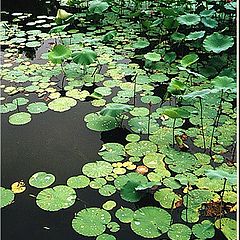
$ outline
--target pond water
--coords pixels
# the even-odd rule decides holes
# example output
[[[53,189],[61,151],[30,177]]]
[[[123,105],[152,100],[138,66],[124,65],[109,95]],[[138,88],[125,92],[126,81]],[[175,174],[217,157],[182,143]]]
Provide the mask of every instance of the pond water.
[[[117,203],[117,207],[124,206],[135,210],[147,206],[161,206],[150,194],[136,203],[125,202],[118,193],[108,197],[101,196],[98,191],[89,187],[76,191],[77,199],[74,205],[69,208],[55,212],[45,211],[36,206],[36,197],[40,190],[29,185],[27,180],[35,173],[41,171],[54,174],[56,178],[54,185],[65,185],[69,177],[82,174],[81,168],[86,164],[101,159],[98,153],[104,143],[116,142],[125,145],[129,142],[124,138],[130,133],[134,132],[131,127],[125,124],[124,129],[118,128],[110,131],[102,132],[93,131],[88,128],[84,119],[86,115],[96,111],[96,107],[92,106],[91,101],[78,101],[77,105],[69,110],[64,112],[47,111],[43,114],[32,115],[32,121],[27,124],[20,126],[9,124],[9,117],[12,113],[1,114],[1,187],[10,188],[12,183],[23,180],[27,185],[26,191],[21,194],[16,194],[14,203],[2,209],[1,213],[2,219],[2,240],[32,239],[36,240],[45,239],[74,240],[97,239],[80,235],[73,230],[71,223],[76,213],[83,209],[93,207],[101,207],[108,199],[113,200]],[[40,0],[22,1],[9,0],[2,2],[2,10],[11,13],[21,12],[32,13],[33,17],[40,15],[54,16],[60,4],[56,1],[45,2]],[[48,51],[55,39],[44,41],[40,48],[36,47],[34,51],[24,48],[23,53],[32,57],[32,63],[43,63],[47,61],[40,58],[41,54]],[[129,224],[120,224],[121,230],[113,234],[118,240],[130,239],[135,240],[148,239],[135,234],[131,229]],[[161,84],[154,89],[154,94],[163,97],[167,90],[167,85]],[[173,214],[174,222],[184,223],[180,216],[184,207],[180,206]],[[212,240],[227,239],[217,228]],[[191,141],[187,141],[193,152],[203,152],[201,148],[194,145]],[[32,102],[39,100],[35,93],[30,93],[27,98]],[[112,94],[105,98],[108,102],[120,88],[113,88]],[[3,91],[2,96],[7,98],[10,103],[16,96],[8,96]],[[155,239],[170,239],[166,233]],[[174,98],[163,105],[175,105]],[[145,106],[140,100],[140,95],[136,100],[139,106]],[[233,219],[237,216],[233,213],[228,212],[228,216]],[[103,74],[109,69],[103,65],[101,72]],[[5,20],[12,20],[11,15],[4,15]],[[112,221],[119,222],[117,218],[112,213]],[[17,93],[17,97],[25,97],[24,93]],[[8,86],[9,82],[3,79],[2,84]],[[225,153],[224,157],[231,158],[231,153]],[[200,219],[210,219],[214,222],[214,217],[209,218],[205,216]],[[142,140],[148,140],[147,134],[142,136]],[[156,46],[154,45],[144,51],[150,51]],[[122,59],[123,63],[128,63],[130,59]],[[18,106],[20,111],[24,111],[24,106]],[[193,126],[188,121],[186,129]],[[153,106],[152,111],[156,110],[157,106]],[[85,87],[90,91],[93,87]],[[49,99],[43,99],[48,104]],[[197,239],[192,234],[191,239]],[[135,58],[132,62],[139,62]],[[103,85],[97,83],[95,87]],[[233,147],[230,143],[229,150]],[[144,64],[141,60],[139,65]],[[187,225],[192,227],[192,223]]]

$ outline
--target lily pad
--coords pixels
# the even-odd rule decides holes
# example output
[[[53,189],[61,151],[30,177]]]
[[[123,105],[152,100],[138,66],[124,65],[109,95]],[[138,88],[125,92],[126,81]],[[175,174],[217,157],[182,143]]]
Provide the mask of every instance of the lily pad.
[[[83,175],[78,175],[80,176],[76,176],[70,177],[67,181],[67,185],[71,187],[72,188],[84,188],[88,186],[90,182],[89,178]]]
[[[176,224],[171,225],[171,226],[167,234],[168,234],[169,238],[172,240],[190,240],[192,232],[190,228],[187,226],[183,224],[176,223]]]
[[[103,196],[109,196],[113,195],[116,191],[116,190],[115,186],[108,184],[107,184],[103,186],[99,189],[99,194],[101,194]]]
[[[2,208],[12,203],[14,199],[14,194],[10,189],[6,189],[3,187],[2,186],[0,190],[1,202],[0,207]]]
[[[134,212],[132,209],[124,207],[122,207],[116,211],[115,215],[121,222],[125,223],[129,223],[133,220]]]
[[[10,116],[9,117],[9,123],[13,125],[23,125],[29,123],[31,120],[31,114],[24,112],[19,112],[14,114]]]
[[[112,235],[110,235],[105,233],[100,235],[95,239],[98,240],[116,240],[116,238]]]
[[[111,210],[117,206],[115,205],[117,205],[115,201],[111,200],[109,200],[103,204],[103,208],[108,211]]]
[[[105,210],[98,208],[87,208],[78,212],[75,216],[72,222],[72,226],[75,231],[80,234],[84,236],[91,237],[101,235],[106,230],[106,226],[111,220],[111,215]]]
[[[186,15],[179,16],[177,19],[177,21],[181,24],[189,26],[193,25],[197,25],[200,21],[200,16],[196,14],[184,14]]]
[[[75,191],[71,188],[67,186],[63,185],[58,185],[60,186],[56,186],[53,188],[48,188],[43,190],[37,195],[36,202],[39,207],[44,210],[49,211],[56,211],[67,208],[73,205],[74,204],[76,199],[76,195]]]
[[[200,223],[196,224],[192,227],[192,231],[194,235],[200,239],[209,239],[214,237],[215,233],[214,225],[211,221],[207,220],[205,220]]]
[[[42,113],[48,110],[48,105],[47,107],[46,103],[42,102],[34,102],[36,103],[32,103],[27,106],[27,110],[32,114],[35,114]]]
[[[112,173],[113,168],[111,164],[107,162],[103,161],[95,161],[97,162],[88,163],[83,166],[82,170],[83,174],[84,174],[89,177],[94,178],[100,177],[104,177]]]
[[[51,102],[48,105],[49,109],[50,109],[57,112],[62,112],[66,111],[70,109],[77,104],[77,101],[75,99],[67,97],[62,97],[55,99]]]
[[[30,185],[37,188],[44,188],[50,186],[53,182],[54,184],[55,178],[56,177],[52,174],[44,172],[38,172],[34,174],[30,177],[29,182]]]
[[[221,221],[221,230],[228,240],[236,240],[237,238],[237,223],[234,219],[226,218],[222,218]],[[220,219],[218,219],[215,223],[216,228],[220,229]]]
[[[153,53],[155,52],[151,53],[148,53],[144,55],[145,59],[149,60],[153,62],[157,62],[160,61],[161,57],[161,55],[157,53]]]
[[[55,46],[54,46],[52,50],[48,53],[48,58],[52,63],[56,64],[60,64],[66,59],[71,56],[71,50],[67,47],[63,45],[57,45]]]
[[[167,232],[170,226],[171,217],[169,213],[166,211],[157,207],[144,207],[135,211],[133,218],[131,222],[131,228],[136,234],[141,236],[145,238],[155,238],[160,236],[164,233]]]

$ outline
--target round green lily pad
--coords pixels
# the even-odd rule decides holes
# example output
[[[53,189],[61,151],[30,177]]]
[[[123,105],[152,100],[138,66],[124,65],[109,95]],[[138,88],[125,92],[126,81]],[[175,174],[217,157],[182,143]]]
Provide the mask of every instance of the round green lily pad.
[[[46,103],[42,102],[35,102],[37,103],[32,103],[27,106],[27,110],[32,114],[35,114],[42,113],[48,110],[48,105],[47,107]]]
[[[48,104],[49,109],[54,110],[52,111],[63,112],[69,110],[69,109],[77,104],[77,101],[75,99],[67,97],[62,97],[58,98],[54,100]]]
[[[131,222],[131,229],[137,234],[143,237],[148,238],[155,238],[161,236],[162,234],[167,232],[170,226],[171,217],[169,213],[166,211],[157,207],[143,207],[137,210],[136,210],[134,214],[133,219]]]
[[[103,178],[95,178],[94,180],[90,182],[89,186],[94,189],[99,189],[107,183],[107,181]]]
[[[192,232],[190,228],[186,225],[177,223],[172,225],[171,226],[167,234],[168,234],[169,238],[172,240],[189,240],[191,237]]]
[[[49,211],[56,211],[67,208],[71,206],[75,203],[76,198],[76,194],[74,190],[70,187],[63,185],[58,185],[60,186],[56,186],[53,188],[48,188],[43,190],[37,195],[36,202],[39,207],[44,210]]]
[[[107,228],[111,231],[109,232],[118,232],[120,229],[120,225],[117,223],[115,222],[111,222],[107,224]]]
[[[14,193],[9,189],[5,189],[4,187],[0,187],[0,193],[1,199],[0,204],[1,202],[0,207],[2,208],[12,203],[14,199]]]
[[[14,99],[12,102],[12,103],[17,105],[20,106],[27,104],[29,101],[29,100],[23,97],[21,97]]]
[[[14,115],[9,116],[9,123],[13,125],[23,125],[29,123],[31,120],[31,114],[24,112],[19,112],[17,113],[12,114]]]
[[[197,238],[202,239],[209,239],[213,238],[215,234],[215,230],[214,225],[211,221],[207,220],[203,220],[202,222],[197,224],[193,225],[192,230],[193,233]]]
[[[8,103],[0,105],[0,112],[1,114],[6,113],[13,111],[17,109],[17,105],[12,103]]]
[[[140,140],[140,136],[137,134],[129,134],[126,136],[126,140],[130,142],[138,142]]]
[[[70,177],[67,181],[67,185],[73,188],[84,188],[88,186],[90,182],[89,178],[83,175],[78,175],[80,176],[76,176]]]
[[[52,174],[44,172],[38,172],[34,174],[30,177],[29,182],[30,185],[37,188],[44,188],[50,186],[55,180],[55,176]]]
[[[132,209],[124,207],[122,207],[116,211],[115,215],[121,222],[126,223],[130,223],[133,219],[134,211]]]
[[[72,226],[75,231],[80,234],[84,236],[88,236],[89,237],[101,235],[106,230],[106,226],[111,220],[111,215],[105,210],[98,208],[87,208],[78,212],[75,216],[72,222]]]
[[[107,162],[103,161],[95,161],[97,162],[88,163],[83,166],[82,170],[83,174],[84,174],[89,177],[94,178],[100,177],[104,177],[112,173],[113,168],[111,164]]]
[[[108,184],[105,185],[99,189],[99,193],[103,196],[109,196],[113,195],[116,191],[116,190],[115,186]]]

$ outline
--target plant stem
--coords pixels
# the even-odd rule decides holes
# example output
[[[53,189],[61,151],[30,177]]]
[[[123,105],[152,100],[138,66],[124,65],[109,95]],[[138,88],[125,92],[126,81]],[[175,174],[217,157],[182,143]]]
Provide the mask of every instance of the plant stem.
[[[227,179],[225,177],[224,179],[224,183],[222,192],[220,198],[220,202],[221,200],[220,205],[220,231],[222,227],[221,221],[222,219],[222,214],[223,202],[223,198],[226,186]]]
[[[221,94],[220,100],[219,104],[217,114],[214,121],[213,128],[211,136],[210,145],[210,150],[209,148],[210,154],[211,158],[212,157],[212,153],[213,141],[215,130],[215,129],[218,125],[218,124],[220,117],[222,109],[223,97],[223,95],[224,93],[222,89]]]
[[[134,93],[133,104],[135,107],[136,103],[136,89],[137,83],[136,85],[137,79],[137,75],[139,74],[136,74],[133,79],[134,83]]]
[[[173,148],[175,144],[175,130],[174,132],[175,129],[176,117],[173,122],[173,131],[172,142]]]
[[[187,183],[187,187],[186,200],[186,222],[188,222],[188,211],[189,197],[189,182]]]
[[[173,216],[173,212],[175,200],[175,198],[174,198],[171,205],[171,209],[170,214],[171,214],[171,218],[170,227],[173,223],[173,219],[174,221]]]
[[[148,140],[149,138],[150,132],[150,128],[151,114],[151,107],[152,105],[150,101],[149,105],[149,109],[148,122]]]
[[[203,141],[204,153],[206,150],[206,144],[204,132],[203,119],[203,111],[202,100],[200,96],[199,100],[200,106],[200,115],[201,123],[202,133]]]

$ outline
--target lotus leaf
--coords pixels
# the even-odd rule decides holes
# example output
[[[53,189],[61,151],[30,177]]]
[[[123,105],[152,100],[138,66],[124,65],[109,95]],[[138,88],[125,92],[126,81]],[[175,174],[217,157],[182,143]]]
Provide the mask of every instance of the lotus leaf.
[[[190,240],[192,232],[190,228],[187,226],[183,224],[177,223],[176,223],[172,225],[171,226],[167,234],[168,234],[168,237],[172,240]]]
[[[92,63],[96,60],[97,56],[97,55],[93,50],[89,49],[83,49],[82,51],[78,52],[74,52],[72,55],[73,61],[78,64],[84,65],[88,65]]]
[[[204,220],[200,223],[196,224],[192,227],[192,231],[195,236],[201,239],[209,239],[214,237],[215,233],[214,225],[211,221],[207,220]]]
[[[197,223],[199,220],[200,214],[198,210],[199,209],[189,208],[187,209],[184,209],[182,212],[181,217],[185,222],[192,223]],[[187,215],[187,219],[186,221],[186,216]],[[186,210],[187,210],[187,214],[186,214]]]
[[[84,188],[88,186],[90,182],[89,178],[83,175],[78,175],[80,176],[76,176],[70,177],[67,181],[67,185],[71,187],[72,188]]]
[[[217,32],[214,32],[214,33],[206,37],[204,41],[203,40],[203,45],[205,49],[209,52],[219,53],[228,49],[233,46],[234,42],[233,38],[229,36],[223,35]]]
[[[200,16],[196,14],[184,14],[186,15],[182,15],[177,18],[177,20],[180,24],[189,26],[193,25],[197,25],[200,21]]]
[[[95,161],[97,162],[88,163],[83,166],[82,170],[83,174],[84,174],[89,177],[94,178],[100,177],[104,177],[112,173],[113,168],[111,164],[107,162],[103,161]]]
[[[107,211],[111,210],[117,206],[115,205],[117,205],[115,201],[109,200],[103,204],[103,207],[105,210],[109,210]]]
[[[115,36],[116,38],[117,32],[115,31],[111,31],[107,33],[103,36],[102,42],[103,41],[104,42],[108,42],[114,39]]]
[[[65,25],[61,25],[51,28],[49,32],[50,34],[53,33],[57,33],[61,32],[68,26],[70,25],[68,24],[63,24]]]
[[[199,59],[198,55],[194,53],[190,53],[192,54],[189,54],[183,57],[180,62],[183,67],[187,67],[198,61]]]
[[[111,222],[107,224],[107,228],[111,231],[109,232],[118,232],[120,229],[120,225],[117,223],[115,222]]]
[[[154,193],[154,196],[155,200],[159,202],[162,207],[169,209],[172,207],[172,203],[173,201],[176,202],[180,200],[181,199],[178,195],[174,193],[172,189],[168,188],[163,188]]]
[[[179,118],[187,118],[191,115],[190,114],[186,109],[185,111],[184,107],[166,107],[165,109],[164,107],[163,114],[164,114],[174,119]]]
[[[236,88],[236,83],[235,83],[233,78],[230,78],[226,76],[221,76],[223,77],[217,76],[219,77],[215,77],[212,81],[212,83],[216,89],[225,91],[230,90],[234,91]]]
[[[55,99],[51,102],[48,105],[49,109],[50,109],[57,112],[62,112],[66,111],[70,109],[77,104],[77,101],[75,99],[67,97],[62,97]]]
[[[116,118],[116,117],[120,117],[123,113],[128,112],[133,108],[133,107],[127,104],[114,103],[110,103],[108,104],[107,104],[105,108],[100,111],[100,114],[104,116],[108,115],[109,116]]]
[[[84,101],[86,98],[87,97],[90,95],[88,91],[85,90],[81,91],[77,89],[74,89],[70,90],[66,92],[66,96],[69,97],[79,100]]]
[[[90,1],[89,4],[89,10],[91,13],[100,14],[100,15],[105,11],[108,9],[109,5],[108,3],[100,0],[93,0],[95,1]]]
[[[169,178],[165,178],[163,181],[163,185],[164,185],[169,188],[173,189],[177,189],[181,188],[181,184],[179,184],[179,182],[174,179],[176,178],[172,177],[167,177]]]
[[[156,62],[160,61],[161,57],[161,55],[157,53],[151,52],[153,53],[150,52],[144,55],[145,59],[153,62]]]
[[[160,97],[156,96],[143,96],[142,98],[141,96],[141,100],[143,103],[152,104],[159,104],[161,100]]]
[[[140,140],[140,136],[137,134],[129,134],[126,136],[126,140],[129,142],[138,142]]]
[[[186,40],[196,40],[203,37],[205,35],[205,31],[194,31],[196,32],[191,32],[190,34],[186,36]]]
[[[148,40],[141,39],[139,40],[138,41],[133,43],[132,46],[133,48],[140,49],[144,48],[149,46],[150,44]]]
[[[75,216],[72,222],[72,226],[75,231],[81,235],[89,237],[101,235],[106,229],[106,225],[111,221],[111,215],[105,210],[98,208],[87,208],[78,212]]]
[[[145,156],[143,159],[143,161],[144,165],[145,165],[150,168],[157,168],[157,167],[160,163],[161,162],[162,162],[165,157],[165,155],[158,153],[150,153],[146,155]]]
[[[100,235],[95,239],[98,240],[116,240],[116,239],[113,235],[105,234],[105,233]]]
[[[148,124],[149,118],[147,117],[132,117],[128,122],[128,123],[132,130],[133,131],[136,133],[144,134],[148,134]],[[159,126],[156,120],[154,119],[150,119],[150,124],[149,133],[153,133],[159,129]]]
[[[133,219],[134,211],[131,209],[123,207],[122,207],[116,211],[115,215],[121,222],[126,223],[130,223]]]
[[[118,143],[105,143],[107,144],[103,144],[102,149],[100,149],[99,154],[105,160],[111,162],[116,162],[121,161],[123,160],[125,155],[124,146]]]
[[[139,142],[135,142],[129,143],[125,146],[126,153],[132,156],[140,156],[138,157],[144,156],[150,153],[153,153],[157,152],[157,146],[153,143],[149,141],[143,140]]]
[[[213,179],[227,179],[228,182],[232,185],[236,185],[237,181],[237,176],[236,172],[234,173],[229,173],[225,171],[220,169],[215,169],[217,170],[206,170],[205,174],[210,178]]]
[[[20,106],[27,104],[29,101],[29,100],[23,97],[21,97],[14,99],[12,102],[12,103],[17,105]]]
[[[34,174],[30,177],[29,182],[30,185],[37,188],[45,188],[49,186],[53,183],[55,182],[55,176],[52,174],[44,172],[38,172]]]
[[[220,229],[220,226],[221,226],[221,230],[228,240],[236,240],[237,238],[237,222],[233,219],[227,218],[223,218],[220,220],[219,218],[215,223],[216,228]],[[220,225],[220,221],[221,221],[221,225]]]
[[[48,53],[48,58],[52,63],[57,64],[61,64],[63,61],[71,56],[71,50],[67,47],[63,45],[55,45],[52,50]]]
[[[169,213],[166,211],[162,209],[155,207],[144,207],[135,211],[133,218],[131,222],[131,229],[137,234],[145,238],[155,238],[160,236],[164,233],[167,232],[170,226],[171,217]]]
[[[117,189],[117,190],[121,190],[124,186],[125,185],[129,182],[136,182],[140,184],[148,182],[147,178],[144,176],[138,173],[134,172],[130,173],[129,173],[125,175],[119,176],[115,179],[114,184]]]
[[[31,114],[24,112],[19,112],[17,113],[12,114],[14,115],[9,116],[9,123],[13,125],[23,125],[29,123],[31,120]]]
[[[0,105],[0,112],[1,114],[6,113],[13,111],[17,109],[17,105],[12,103],[6,103],[2,105]]]
[[[95,178],[94,180],[90,182],[89,186],[94,189],[99,189],[107,183],[107,181],[103,178]]]
[[[138,202],[141,198],[143,194],[140,192],[139,192],[136,190],[135,189],[139,186],[140,182],[132,181],[128,181],[121,189],[120,194],[121,198],[126,201],[131,202]]]
[[[169,85],[167,90],[169,90],[167,91],[174,95],[178,95],[183,93],[186,88],[186,86],[182,81],[174,79],[172,79]]]
[[[224,191],[223,200],[224,202],[229,203],[235,204],[237,201],[237,193],[232,191]]]
[[[133,110],[130,111],[130,113],[132,116],[136,116],[140,117],[147,116],[149,114],[149,110],[147,108],[143,107],[134,107]]]
[[[205,17],[201,19],[201,22],[207,27],[211,28],[215,28],[219,25],[218,24],[217,20],[214,19],[209,17]]]
[[[36,200],[37,205],[42,209],[48,211],[56,211],[67,208],[71,206],[75,203],[76,198],[76,194],[74,190],[71,188],[67,186],[61,185],[57,186],[53,187],[55,188],[48,188],[43,190],[37,195]]]
[[[0,207],[2,208],[12,203],[14,199],[14,194],[10,189],[6,189],[3,187],[2,186],[0,190],[1,202]]]
[[[103,196],[109,196],[113,195],[116,191],[116,190],[115,186],[108,184],[105,185],[99,189],[99,193]]]
[[[27,106],[27,110],[32,114],[35,114],[42,113],[48,110],[48,105],[47,107],[46,103],[42,102],[34,102],[36,103],[32,103]]]
[[[109,116],[103,116],[97,113],[91,113],[87,115],[86,115],[84,119],[87,123],[87,127],[92,130],[97,131],[108,131],[118,127],[119,126],[119,122],[113,117]]]

